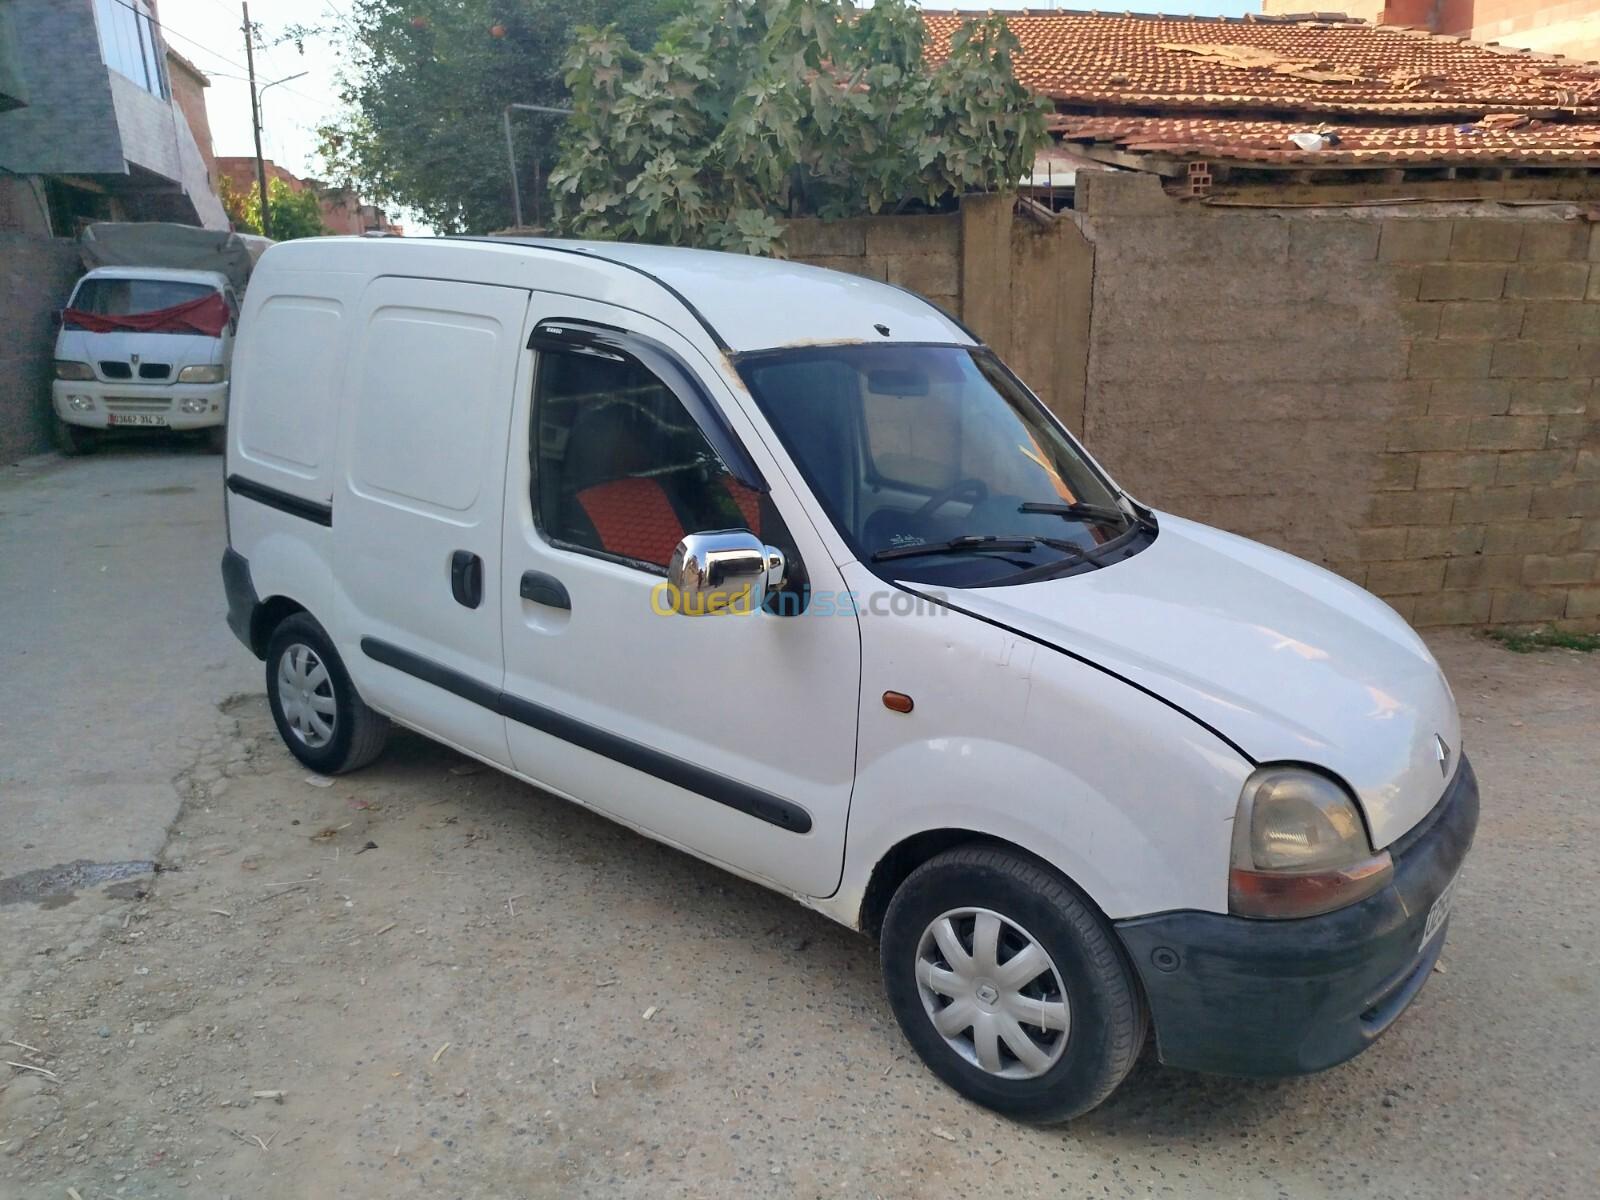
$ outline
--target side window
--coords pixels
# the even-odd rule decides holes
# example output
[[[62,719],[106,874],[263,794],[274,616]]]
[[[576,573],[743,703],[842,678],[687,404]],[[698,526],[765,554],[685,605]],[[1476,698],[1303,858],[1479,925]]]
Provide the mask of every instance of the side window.
[[[674,393],[654,375],[633,360],[591,353],[544,350],[539,355],[534,401],[532,506],[542,532],[554,542],[664,570],[679,541],[688,533],[745,527],[760,535],[759,496],[733,478]]]

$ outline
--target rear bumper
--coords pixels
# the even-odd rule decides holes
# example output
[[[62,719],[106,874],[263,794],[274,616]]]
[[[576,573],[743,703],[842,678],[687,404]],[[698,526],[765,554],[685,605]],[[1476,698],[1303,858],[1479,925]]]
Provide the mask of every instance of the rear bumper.
[[[178,430],[191,430],[219,426],[225,423],[229,383],[191,384],[55,380],[52,384],[52,405],[57,416],[66,423],[96,429],[111,427],[113,416],[157,416],[165,424],[156,426],[134,423],[116,428],[168,428]]]
[[[1421,941],[1431,908],[1455,879],[1474,837],[1479,813],[1479,790],[1470,763],[1463,759],[1446,794],[1420,826],[1397,844],[1394,879],[1387,888],[1345,909],[1302,920],[1268,921],[1197,912],[1180,912],[1124,921],[1116,927],[1141,977],[1152,1012],[1161,1061],[1181,1068],[1235,1075],[1286,1075],[1322,1070],[1357,1055],[1390,1027],[1426,984],[1448,932],[1441,927],[1424,947]]]
[[[259,605],[259,598],[254,586],[248,560],[230,546],[225,551],[221,561],[221,571],[228,607],[226,620],[229,627],[246,647],[258,657],[262,657],[252,638],[254,617]]]

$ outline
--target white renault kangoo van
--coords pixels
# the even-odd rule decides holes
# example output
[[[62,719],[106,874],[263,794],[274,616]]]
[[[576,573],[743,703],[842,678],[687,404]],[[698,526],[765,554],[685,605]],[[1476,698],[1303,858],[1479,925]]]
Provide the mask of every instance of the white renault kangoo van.
[[[1454,887],[1477,826],[1478,794],[1450,688],[1422,641],[1380,600],[1310,563],[1149,507],[1125,493],[999,359],[958,322],[916,296],[878,282],[785,262],[661,247],[557,241],[315,239],[268,249],[247,293],[235,363],[225,465],[230,543],[222,564],[231,628],[264,663],[271,712],[292,754],[318,772],[352,771],[375,758],[392,721],[770,888],[878,939],[886,991],[906,1037],[934,1073],[972,1100],[1026,1120],[1063,1120],[1090,1109],[1117,1088],[1153,1031],[1161,1061],[1200,1071],[1270,1075],[1320,1070],[1358,1054],[1394,1023],[1427,981],[1445,940]]]

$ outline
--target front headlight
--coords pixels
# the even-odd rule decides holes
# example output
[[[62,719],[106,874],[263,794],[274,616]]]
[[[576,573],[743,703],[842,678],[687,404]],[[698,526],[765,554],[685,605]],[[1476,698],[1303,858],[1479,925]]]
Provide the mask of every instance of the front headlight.
[[[95,376],[89,363],[66,360],[55,360],[55,375],[56,379],[79,381],[92,380]]]
[[[193,365],[181,368],[177,377],[177,383],[217,383],[223,381],[225,368],[219,364]]]
[[[1230,882],[1230,910],[1238,915],[1272,918],[1304,917],[1329,911],[1363,898],[1384,887],[1393,876],[1393,863],[1387,851],[1374,853],[1355,800],[1335,780],[1302,767],[1269,766],[1257,770],[1244,785],[1236,814]]]

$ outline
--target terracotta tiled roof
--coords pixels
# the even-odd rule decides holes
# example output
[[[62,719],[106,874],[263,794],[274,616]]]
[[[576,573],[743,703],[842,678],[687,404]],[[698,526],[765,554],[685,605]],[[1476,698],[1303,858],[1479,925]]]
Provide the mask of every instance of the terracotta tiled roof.
[[[1020,81],[1057,102],[1056,132],[1073,141],[1111,143],[1128,150],[1262,162],[1370,165],[1442,162],[1600,163],[1600,66],[1333,16],[1226,19],[1149,15],[1025,11],[1003,14],[1022,45],[1015,67]],[[971,12],[925,12],[931,62],[947,57],[950,37]],[[1325,126],[1339,133],[1340,144],[1309,153],[1289,142],[1289,134]]]
[[[1016,68],[1019,79],[1034,90],[1061,101],[1167,107],[1285,109],[1308,112],[1408,115],[1479,108],[1549,110],[1578,106],[1600,112],[1600,69],[1554,57],[1506,50],[1419,31],[1370,25],[1355,20],[1227,19],[1056,12],[1005,16],[1023,48]],[[951,34],[973,13],[925,12],[933,59],[944,58]]]
[[[1458,163],[1515,163],[1529,165],[1600,165],[1600,125],[1562,125],[1536,121],[1514,130],[1445,124],[1394,125],[1341,123],[1317,127],[1332,131],[1340,141],[1322,150],[1306,152],[1288,140],[1288,133],[1314,128],[1303,123],[1225,118],[1078,117],[1062,115],[1051,124],[1064,141],[1109,144],[1132,152],[1283,165],[1419,165]]]

